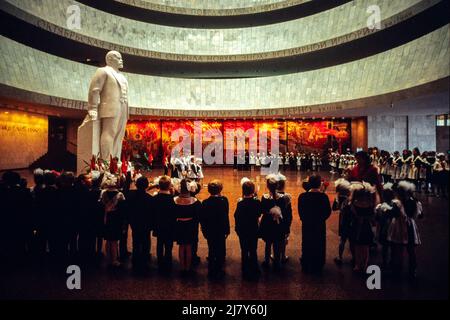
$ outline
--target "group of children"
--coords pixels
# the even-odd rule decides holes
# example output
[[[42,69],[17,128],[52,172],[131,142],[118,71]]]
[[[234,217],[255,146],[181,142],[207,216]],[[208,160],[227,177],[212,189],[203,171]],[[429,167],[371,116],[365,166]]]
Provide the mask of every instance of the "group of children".
[[[330,173],[335,174],[335,173],[342,174],[353,169],[356,164],[357,163],[354,155],[349,153],[345,154],[340,154],[336,152],[330,152],[328,155],[328,161],[330,168]]]
[[[174,178],[187,178],[195,180],[199,180],[203,179],[202,159],[191,155],[185,155],[182,154],[178,155],[174,155],[170,157],[168,156],[164,156],[163,159],[164,174],[169,175]]]
[[[450,166],[446,154],[426,151],[421,153],[417,147],[412,150],[395,151],[393,153],[375,148],[368,148],[372,166],[376,166],[384,184],[389,182],[396,183],[403,180],[412,182],[416,187],[416,192],[423,192],[429,196],[448,197],[448,183]],[[345,155],[330,151],[328,154],[328,163],[332,174],[337,173],[343,176],[354,168],[357,163],[355,156],[348,151]]]
[[[401,181],[396,184],[388,183],[383,185],[382,202],[376,205],[376,191],[370,184],[357,182],[350,182],[344,179],[339,179],[335,181],[337,195],[332,208],[339,211],[339,234],[340,238],[339,249],[339,255],[335,260],[336,264],[341,265],[343,260],[343,255],[346,243],[349,242],[350,250],[352,257],[352,262],[355,271],[361,272],[367,269],[370,248],[378,243],[382,246],[383,271],[390,270],[397,279],[401,273],[404,252],[408,252],[409,262],[409,278],[415,278],[417,265],[415,249],[421,242],[416,220],[423,217],[422,205],[420,201],[414,197],[415,185],[408,181]]]
[[[424,191],[427,195],[442,197],[448,197],[448,183],[449,165],[447,159],[443,153],[436,154],[436,152],[425,152],[421,153],[417,147],[412,150],[403,150],[401,155],[397,150],[392,154],[383,150],[379,153],[377,148],[374,148],[371,156],[373,164],[378,167],[385,183],[390,182],[397,182],[402,180],[406,180],[411,182],[415,185],[418,192]]]
[[[229,200],[221,194],[223,186],[220,180],[215,179],[209,182],[207,187],[210,196],[202,202],[196,197],[202,187],[198,182],[185,178],[181,179],[162,176],[158,178],[151,185],[146,177],[139,177],[136,182],[137,190],[123,192],[119,191],[119,182],[114,175],[107,174],[103,179],[100,201],[102,203],[105,215],[105,230],[106,250],[110,266],[120,267],[118,252],[119,241],[127,241],[121,234],[129,222],[133,236],[133,264],[137,267],[145,266],[150,250],[151,233],[157,238],[157,254],[158,266],[161,271],[170,271],[172,266],[172,250],[174,241],[179,245],[179,257],[181,272],[186,275],[192,272],[199,259],[197,255],[199,228],[208,244],[208,275],[213,278],[221,278],[225,275],[224,268],[226,253],[226,239],[230,233],[229,210]],[[269,268],[271,261],[275,270],[279,270],[281,266],[287,260],[285,249],[289,236],[292,217],[291,196],[284,192],[286,178],[282,174],[266,176],[268,192],[258,199],[254,182],[246,178],[242,179],[242,196],[238,201],[234,215],[236,232],[239,237],[242,255],[242,271],[245,278],[257,277],[259,273],[256,250],[258,238],[262,238],[266,243],[263,267]],[[150,188],[157,188],[153,195],[146,192]]]
[[[151,182],[143,174],[129,172],[125,175],[94,171],[76,177],[70,172],[59,173],[37,169],[34,174],[35,185],[31,190],[16,172],[5,172],[0,187],[2,201],[8,213],[5,217],[14,232],[6,234],[1,252],[26,250],[43,253],[48,252],[57,260],[74,253],[84,258],[91,258],[102,254],[104,239],[109,266],[118,267],[128,256],[128,226],[132,231],[132,263],[137,268],[148,266],[152,235],[157,239],[157,260],[159,269],[164,272],[170,271],[172,267],[172,251],[174,242],[178,243],[180,267],[183,274],[191,273],[200,260],[197,254],[200,229],[208,244],[208,273],[210,277],[223,278],[226,253],[226,239],[230,233],[229,206],[228,198],[222,195],[223,186],[220,180],[214,179],[208,183],[209,197],[201,202],[197,197],[202,185],[196,179],[174,178],[164,175]],[[332,209],[339,211],[339,255],[334,261],[341,265],[346,242],[349,242],[355,271],[365,271],[368,263],[369,250],[377,241],[382,245],[383,267],[392,269],[393,273],[399,274],[401,270],[403,253],[407,251],[409,258],[409,275],[414,278],[417,265],[415,247],[421,243],[415,219],[422,217],[422,204],[414,197],[415,185],[410,180],[384,184],[381,203],[377,205],[376,188],[364,182],[350,182],[340,178],[336,182],[337,195]],[[286,251],[292,220],[292,197],[285,192],[286,177],[280,174],[266,176],[267,193],[258,198],[255,182],[245,178],[241,180],[242,197],[238,200],[234,214],[235,226],[241,249],[242,271],[245,278],[258,277],[257,242],[262,238],[265,243],[263,267],[279,270],[287,260]],[[302,264],[305,269],[321,269],[325,260],[325,221],[330,213],[328,198],[321,199],[321,194],[325,195],[320,177],[314,174],[310,180],[318,186],[303,187],[308,191],[299,196],[299,214],[303,224],[303,251]],[[136,190],[129,187],[134,182]],[[323,202],[321,209],[317,206]]]

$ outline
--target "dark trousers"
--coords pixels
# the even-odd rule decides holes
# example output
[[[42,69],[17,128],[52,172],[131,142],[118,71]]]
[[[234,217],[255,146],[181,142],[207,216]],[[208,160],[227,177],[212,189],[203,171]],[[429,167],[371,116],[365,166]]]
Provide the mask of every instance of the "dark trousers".
[[[214,274],[223,271],[223,266],[224,266],[226,251],[225,253],[226,243],[225,235],[220,235],[216,237],[211,237],[207,240],[208,244],[208,270],[210,274]]]
[[[406,248],[408,255],[409,263],[408,270],[410,275],[414,275],[416,271],[417,266],[417,262],[415,246],[414,244],[408,244],[406,247]]]
[[[96,235],[94,231],[92,232],[87,231],[85,232],[80,232],[78,240],[78,246],[79,252],[82,258],[85,259],[90,259],[94,257],[95,256],[96,246]]]
[[[119,249],[120,259],[127,259],[128,257],[128,250],[127,246],[128,242],[128,224],[126,224],[123,228],[121,237],[119,243]]]
[[[148,260],[150,252],[151,242],[150,234],[150,230],[143,230],[138,231],[136,232],[132,232],[133,258],[133,264],[145,264]]]
[[[281,248],[283,244],[283,240],[267,240],[265,246],[265,262],[269,263],[270,260],[271,250],[273,246],[274,265],[275,267],[279,267],[280,266],[281,258]]]
[[[161,237],[157,237],[157,258],[158,266],[161,268],[170,268],[172,265],[172,258],[173,240],[171,239],[165,239]]]
[[[247,274],[251,274],[258,270],[257,251],[257,243],[258,239],[257,236],[240,236],[239,239],[241,250],[242,273]]]
[[[382,175],[383,183],[386,183],[391,182],[391,175],[383,174]]]

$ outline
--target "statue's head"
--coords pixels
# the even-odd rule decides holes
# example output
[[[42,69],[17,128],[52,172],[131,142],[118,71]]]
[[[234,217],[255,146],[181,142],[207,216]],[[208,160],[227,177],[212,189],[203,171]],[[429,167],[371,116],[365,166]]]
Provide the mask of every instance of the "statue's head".
[[[109,51],[106,55],[105,60],[107,65],[113,68],[118,70],[123,68],[123,62],[122,57],[120,53],[116,51]]]

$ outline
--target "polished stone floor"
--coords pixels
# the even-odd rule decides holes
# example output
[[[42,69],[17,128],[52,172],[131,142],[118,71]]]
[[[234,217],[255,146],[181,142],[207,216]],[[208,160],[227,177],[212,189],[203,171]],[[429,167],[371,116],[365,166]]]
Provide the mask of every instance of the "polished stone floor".
[[[227,241],[227,253],[226,278],[220,282],[208,280],[206,262],[207,250],[206,241],[200,236],[199,254],[202,259],[195,276],[187,279],[180,277],[177,271],[177,248],[174,246],[175,267],[172,276],[159,276],[154,264],[146,274],[135,274],[128,263],[123,270],[113,271],[106,269],[104,265],[93,267],[82,267],[81,290],[68,290],[66,286],[66,277],[65,268],[58,268],[39,263],[30,262],[11,270],[3,270],[0,275],[0,298],[7,299],[190,299],[198,300],[209,299],[351,299],[448,299],[448,263],[449,247],[448,200],[432,197],[419,196],[424,205],[425,218],[418,222],[423,243],[417,250],[418,260],[418,277],[413,283],[405,279],[395,281],[386,274],[382,275],[381,290],[367,290],[365,276],[352,274],[347,251],[344,266],[338,267],[332,262],[337,253],[339,239],[337,234],[338,214],[334,212],[327,222],[327,252],[325,269],[321,276],[302,274],[299,263],[301,239],[301,225],[296,207],[298,194],[302,191],[301,182],[308,174],[287,171],[287,191],[293,195],[294,218],[287,253],[290,258],[282,273],[263,272],[259,282],[249,282],[242,279],[240,272],[240,252],[238,238],[233,230]],[[259,195],[265,191],[264,181],[256,172],[244,171],[234,171],[230,168],[205,168],[205,183],[214,177],[224,180],[224,189],[223,194],[229,198],[231,207],[230,214],[232,228],[234,224],[232,217],[236,204],[236,200],[240,195],[240,179],[245,176],[255,178],[260,188]],[[371,256],[371,264],[379,264],[381,258],[378,251]],[[331,201],[335,195],[332,183],[327,191]],[[260,260],[263,253],[263,242],[260,240],[258,252]],[[199,196],[202,200],[208,195],[205,187]],[[156,241],[152,238],[152,254],[154,254]],[[326,179],[333,180],[328,173],[322,173]]]

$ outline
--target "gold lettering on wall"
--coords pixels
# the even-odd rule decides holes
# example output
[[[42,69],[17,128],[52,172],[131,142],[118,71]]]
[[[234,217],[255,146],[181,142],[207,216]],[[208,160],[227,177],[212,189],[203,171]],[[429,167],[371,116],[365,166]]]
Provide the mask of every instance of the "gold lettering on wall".
[[[0,108],[0,155],[0,170],[20,168],[25,168],[47,152],[48,138],[48,120],[46,116],[37,115]]]

